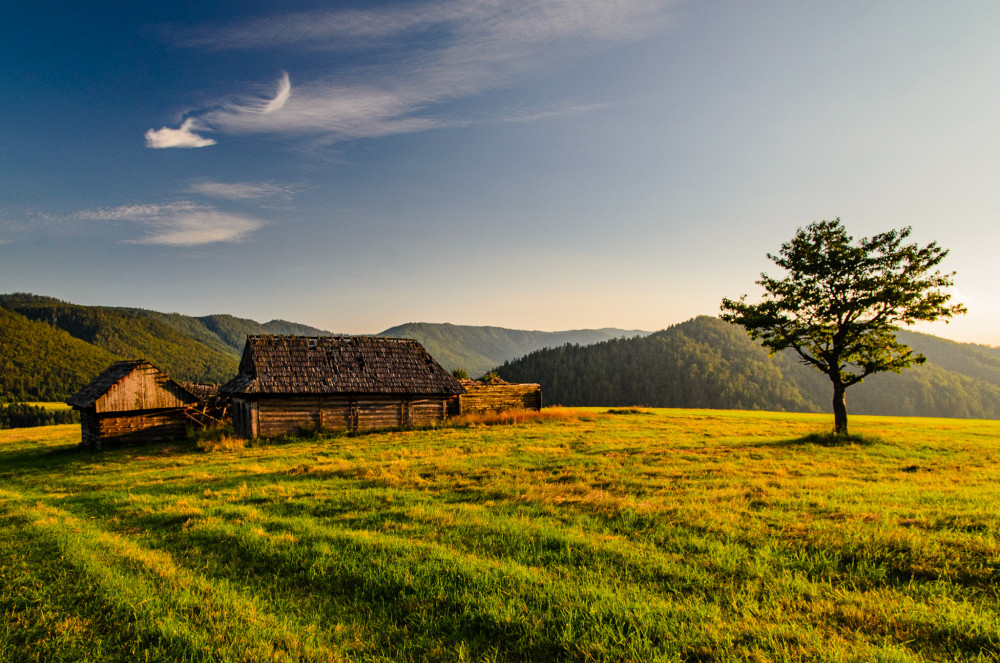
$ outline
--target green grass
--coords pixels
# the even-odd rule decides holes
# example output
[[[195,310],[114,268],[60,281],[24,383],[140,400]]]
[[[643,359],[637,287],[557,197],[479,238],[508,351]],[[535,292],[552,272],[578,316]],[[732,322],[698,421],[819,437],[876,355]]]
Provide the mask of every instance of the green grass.
[[[852,417],[851,426],[862,442],[828,444],[829,416],[717,411],[652,410],[643,416],[620,416],[595,408],[576,416],[565,413],[538,422],[333,437],[244,445],[219,436],[207,443],[118,449],[94,455],[77,449],[78,426],[0,431],[0,661],[725,661],[937,661],[1000,660],[1000,421]]]
[[[35,401],[30,401],[25,404],[37,407],[41,407],[47,410],[56,411],[68,410],[72,408],[66,402]]]
[[[72,409],[71,406],[64,402],[52,401],[23,401],[24,404],[34,407],[39,407],[51,411],[64,411]],[[22,402],[21,400],[9,403],[0,403],[0,406],[7,405],[12,405],[16,402]]]

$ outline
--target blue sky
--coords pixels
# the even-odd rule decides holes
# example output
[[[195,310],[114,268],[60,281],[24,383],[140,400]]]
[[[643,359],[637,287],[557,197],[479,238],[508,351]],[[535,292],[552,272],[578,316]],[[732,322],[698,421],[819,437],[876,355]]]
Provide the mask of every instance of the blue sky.
[[[918,243],[937,242],[951,251],[944,268],[957,271],[955,296],[970,308],[967,317],[921,329],[958,340],[1000,345],[1000,223],[1000,2],[787,2],[619,0],[469,0],[459,2],[7,3],[0,17],[0,292],[31,291],[85,304],[127,305],[198,315],[223,312],[264,321],[280,317],[346,333],[372,333],[410,320],[553,330],[592,327],[658,329],[700,314],[716,315],[721,297],[751,293],[770,252],[811,221],[839,217],[857,238],[909,224]]]

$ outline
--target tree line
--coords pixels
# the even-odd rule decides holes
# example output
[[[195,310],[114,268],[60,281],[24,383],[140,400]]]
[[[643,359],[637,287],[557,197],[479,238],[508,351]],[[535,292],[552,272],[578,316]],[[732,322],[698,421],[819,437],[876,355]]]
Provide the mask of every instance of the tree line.
[[[79,413],[75,410],[67,409],[47,409],[43,407],[22,402],[0,405],[0,429],[20,428],[77,423],[80,421]]]
[[[501,378],[513,382],[540,382],[546,403],[574,406],[632,406],[737,409],[812,412],[824,412],[830,409],[829,381],[823,374],[797,361],[797,357],[785,350],[770,357],[766,349],[750,338],[739,326],[705,315],[642,338],[618,339],[589,346],[568,345],[540,350],[506,363],[496,369]],[[928,355],[929,361],[900,375],[892,373],[871,376],[851,389],[851,409],[858,414],[991,418],[1000,418],[1000,387],[979,376],[998,364],[998,350],[951,342],[924,335],[908,334],[906,339]]]

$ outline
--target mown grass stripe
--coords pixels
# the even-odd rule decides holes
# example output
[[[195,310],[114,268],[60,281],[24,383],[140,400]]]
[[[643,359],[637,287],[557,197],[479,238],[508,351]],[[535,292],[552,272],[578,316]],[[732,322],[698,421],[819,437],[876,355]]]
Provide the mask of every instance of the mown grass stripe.
[[[1000,520],[1000,422],[858,418],[855,429],[869,428],[869,443],[836,447],[808,442],[820,416],[658,410],[641,417],[600,415],[525,425],[292,440],[207,453],[183,445],[122,449],[94,455],[70,449],[69,431],[0,432],[0,545],[12,561],[0,560],[0,605],[15,620],[0,631],[0,659],[27,660],[18,645],[35,639],[49,655],[61,648],[97,660],[125,660],[123,652],[190,660],[298,657],[308,659],[448,661],[455,660],[992,660],[1000,658],[998,575]]]
[[[166,643],[165,652],[185,660],[313,660],[317,661],[336,660],[331,654],[333,650],[321,631],[304,628],[287,613],[279,616],[270,613],[256,600],[225,581],[218,582],[188,571],[170,552],[144,547],[136,540],[106,531],[42,500],[32,500],[30,495],[21,495],[21,504],[11,505],[10,516],[24,523],[21,532],[55,544],[63,558],[86,577],[92,591],[98,592],[105,604],[109,604],[154,641]]]

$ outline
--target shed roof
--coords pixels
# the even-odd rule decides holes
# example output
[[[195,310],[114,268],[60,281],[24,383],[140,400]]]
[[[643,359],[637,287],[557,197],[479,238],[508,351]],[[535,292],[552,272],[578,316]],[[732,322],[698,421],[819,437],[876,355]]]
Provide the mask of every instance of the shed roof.
[[[260,335],[248,337],[239,368],[240,374],[220,389],[223,394],[400,394],[451,395],[464,393],[464,388],[416,340],[367,336],[321,337]]]
[[[69,405],[79,408],[87,408],[92,406],[137,369],[144,366],[158,374],[170,385],[170,390],[178,395],[182,401],[197,402],[199,398],[172,380],[156,367],[144,359],[121,360],[112,364],[96,377],[88,384],[66,401]]]

